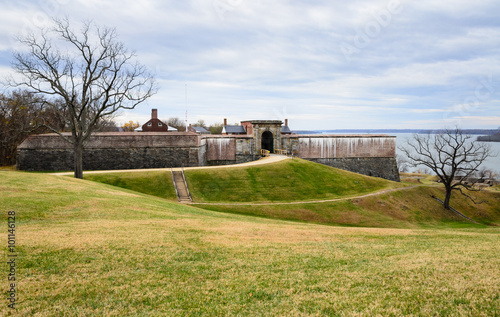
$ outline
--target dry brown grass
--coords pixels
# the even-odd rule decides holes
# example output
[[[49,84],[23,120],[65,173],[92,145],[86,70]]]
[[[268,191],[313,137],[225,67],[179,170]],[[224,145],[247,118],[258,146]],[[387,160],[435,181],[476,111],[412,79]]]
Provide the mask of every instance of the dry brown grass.
[[[108,186],[84,181],[21,173],[12,173],[2,178],[2,187],[7,188],[0,197],[0,204],[18,212],[18,311],[5,310],[5,301],[0,311],[5,314],[31,316],[229,316],[336,316],[436,315],[459,316],[493,316],[500,310],[499,281],[500,228],[475,228],[427,230],[417,229],[345,228],[274,220],[213,212],[175,204],[147,195],[120,195],[121,191]],[[7,227],[4,221],[0,233],[5,236]],[[0,252],[5,259],[6,248],[1,248]]]

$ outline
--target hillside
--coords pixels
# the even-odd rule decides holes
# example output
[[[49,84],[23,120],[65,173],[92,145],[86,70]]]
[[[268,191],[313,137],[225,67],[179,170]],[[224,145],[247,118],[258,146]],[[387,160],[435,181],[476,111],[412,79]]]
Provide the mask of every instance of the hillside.
[[[309,222],[336,225],[387,228],[419,228],[442,227],[466,227],[477,226],[465,219],[445,209],[438,202],[431,198],[433,195],[437,197],[444,196],[444,191],[437,187],[420,186],[403,190],[385,193],[379,195],[328,202],[314,203],[268,204],[205,204],[199,206],[209,210],[222,212],[257,216],[261,217]],[[459,194],[455,193],[452,199],[452,205],[465,215],[484,225],[500,226],[500,193],[482,192],[477,195],[481,198],[489,201],[485,203],[476,205]]]
[[[186,178],[195,203],[198,207],[215,211],[264,217],[335,225],[396,228],[410,228],[434,226],[455,226],[470,225],[468,221],[444,209],[431,196],[444,197],[442,190],[434,185],[423,186],[411,183],[398,183],[348,172],[300,159],[295,159],[261,166],[186,170]],[[176,197],[170,172],[135,172],[129,173],[87,174],[84,178],[129,189],[175,201]],[[476,206],[459,194],[454,195],[452,205],[466,215],[485,225],[500,225],[500,192],[482,192],[476,195],[488,202]],[[375,196],[363,197],[368,194],[388,190],[396,190]],[[314,203],[319,200],[331,200],[326,202]]]
[[[294,159],[271,164],[248,167],[237,167],[214,169],[187,169],[185,173],[187,181],[195,202],[275,202],[331,199],[373,192],[381,189],[402,187],[400,184],[377,178],[368,177],[361,175],[336,169],[319,164],[299,159]],[[175,191],[170,172],[117,172],[107,174],[86,174],[83,178],[168,199],[176,199]]]
[[[84,179],[106,184],[147,194],[167,199],[173,201],[177,201],[177,198],[172,178],[171,172],[149,172],[126,172],[103,174],[84,174]]]
[[[199,169],[186,171],[187,181],[195,202],[285,202],[327,199],[332,199],[349,196],[360,195],[384,189],[402,187],[400,184],[377,178],[370,177],[333,168],[301,159],[294,159],[266,165],[240,168],[239,167],[210,170]]]
[[[164,199],[94,182],[34,173],[0,172],[0,204],[5,210],[16,211],[17,293],[17,311],[7,310],[6,291],[0,309],[4,315],[46,316],[78,315],[141,316],[214,316],[237,315],[241,316],[406,315],[494,316],[500,309],[498,286],[500,282],[500,232],[498,228],[442,229],[438,230],[345,228],[258,218],[210,211],[168,202]],[[7,212],[2,212],[0,235],[7,236]],[[8,248],[0,248],[0,255],[6,260]]]

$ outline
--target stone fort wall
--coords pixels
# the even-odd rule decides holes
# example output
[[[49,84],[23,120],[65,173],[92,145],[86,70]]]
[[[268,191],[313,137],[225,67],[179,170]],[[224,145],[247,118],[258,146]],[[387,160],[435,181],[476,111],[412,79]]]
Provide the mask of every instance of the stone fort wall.
[[[195,133],[158,133],[152,132],[132,133],[94,133],[84,151],[84,170],[137,169],[235,164],[257,160],[260,156],[260,146],[252,135],[199,135]],[[399,175],[395,159],[396,138],[387,136],[359,135],[342,136],[336,135],[281,135],[275,141],[275,149],[281,148],[301,158],[327,165],[363,174],[399,181]],[[37,171],[58,171],[73,170],[73,150],[71,145],[55,134],[29,136],[18,148],[18,159],[17,166],[18,170]]]
[[[400,181],[397,164],[395,159],[396,143],[396,137],[381,135],[291,135],[282,137],[282,148],[292,152],[301,158],[334,167],[370,176],[378,177],[395,181]]]
[[[244,163],[256,160],[260,157],[255,152],[255,140],[250,136],[217,135],[209,135],[200,137],[206,142],[206,165],[224,165]]]
[[[165,133],[157,133],[153,132],[135,133],[94,133],[85,148],[83,156],[83,166],[84,170],[144,169],[153,168],[178,167],[182,166],[186,167],[203,166],[207,164],[204,158],[206,145],[204,145],[198,135],[194,133],[169,133],[167,138]],[[72,145],[65,141],[58,134],[46,134],[44,135],[33,135],[26,139],[18,148],[17,166],[18,170],[37,171],[59,171],[74,170],[74,161]]]

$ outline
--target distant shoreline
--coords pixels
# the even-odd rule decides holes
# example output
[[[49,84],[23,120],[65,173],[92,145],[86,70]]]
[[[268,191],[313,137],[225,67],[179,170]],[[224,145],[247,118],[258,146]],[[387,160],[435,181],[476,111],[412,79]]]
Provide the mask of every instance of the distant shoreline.
[[[500,134],[497,134],[493,135],[481,136],[477,137],[477,141],[484,142],[500,142]]]
[[[389,134],[399,134],[403,133],[414,134],[414,133],[421,134],[436,134],[445,131],[441,129],[434,130],[418,129],[339,129],[335,130],[296,130],[291,132],[301,134],[321,134],[328,133],[337,134],[341,133],[356,134],[382,134],[380,133]],[[485,135],[490,136],[495,134],[500,131],[497,129],[465,129],[462,131],[466,134],[475,135]]]

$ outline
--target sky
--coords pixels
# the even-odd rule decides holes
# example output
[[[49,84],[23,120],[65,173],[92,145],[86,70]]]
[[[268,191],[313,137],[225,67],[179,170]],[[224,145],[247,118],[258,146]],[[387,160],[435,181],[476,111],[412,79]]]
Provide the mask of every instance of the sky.
[[[75,23],[91,20],[100,25],[116,28],[120,41],[137,55],[137,59],[154,73],[159,87],[158,93],[135,109],[121,112],[115,119],[118,123],[137,121],[142,124],[149,120],[152,108],[156,108],[161,119],[173,117],[185,118],[186,108],[189,122],[221,123],[225,117],[231,123],[249,120],[289,120],[290,129],[297,130],[369,129],[411,129],[470,128],[497,129],[500,124],[500,0],[418,0],[356,0],[348,1],[326,0],[185,0],[181,1],[139,0],[130,1],[86,0],[64,0],[24,1],[0,0],[0,77],[11,73],[12,52],[24,49],[15,39],[29,30],[49,24],[52,17],[67,17]]]

